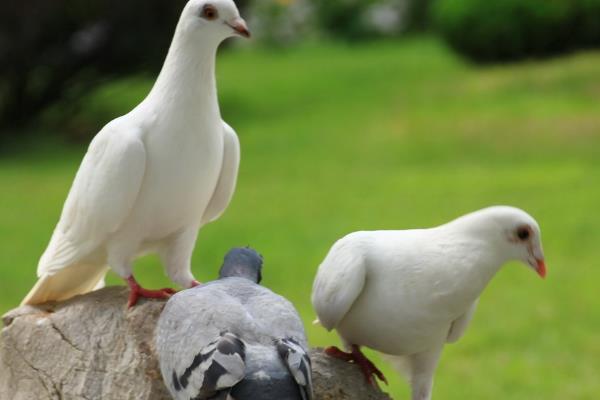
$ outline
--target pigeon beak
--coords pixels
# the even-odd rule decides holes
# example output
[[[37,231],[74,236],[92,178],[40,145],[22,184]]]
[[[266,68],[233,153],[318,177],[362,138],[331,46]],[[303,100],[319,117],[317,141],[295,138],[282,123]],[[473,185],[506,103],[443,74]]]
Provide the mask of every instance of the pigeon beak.
[[[541,278],[545,278],[547,270],[546,271],[545,258],[541,247],[541,243],[536,246],[529,247],[529,254],[526,260],[527,264],[533,269],[534,269]]]
[[[243,37],[248,38],[252,35],[251,34],[247,27],[246,23],[242,18],[238,17],[228,22],[225,22],[228,26],[232,28],[235,33]]]
[[[537,259],[536,257],[536,271],[541,278],[545,278],[546,274],[546,268],[545,263],[543,259]]]
[[[546,269],[545,262],[543,258],[534,257],[528,260],[528,264],[534,269],[541,278],[545,278],[546,274]]]

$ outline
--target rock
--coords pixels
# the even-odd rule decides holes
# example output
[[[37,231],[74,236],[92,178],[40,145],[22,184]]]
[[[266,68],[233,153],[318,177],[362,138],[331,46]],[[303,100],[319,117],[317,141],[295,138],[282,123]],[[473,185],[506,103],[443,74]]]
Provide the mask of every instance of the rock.
[[[160,302],[144,302],[129,311],[126,307],[128,289],[121,287],[113,287],[74,298],[61,303],[49,303],[40,307],[21,307],[3,316],[5,326],[0,335],[0,398],[5,399],[166,399],[171,398],[164,386],[153,350],[153,334],[155,323],[164,305]]]
[[[135,308],[126,309],[128,289],[124,287],[110,287],[59,303],[49,303],[36,307],[26,306],[18,308],[8,313],[2,318],[4,325],[0,335],[0,399],[24,400],[103,399],[169,400],[170,396],[163,383],[154,349],[154,331],[157,320],[164,306],[164,301],[154,300],[141,300]],[[315,400],[381,400],[390,399],[387,395],[366,385],[360,372],[356,366],[328,357],[319,349],[313,349],[311,353],[315,391]]]
[[[322,349],[318,348],[313,348],[310,352],[312,367],[314,392],[316,400],[392,400],[388,395],[366,384],[365,379],[360,370],[357,366],[337,359],[334,359],[324,354]]]

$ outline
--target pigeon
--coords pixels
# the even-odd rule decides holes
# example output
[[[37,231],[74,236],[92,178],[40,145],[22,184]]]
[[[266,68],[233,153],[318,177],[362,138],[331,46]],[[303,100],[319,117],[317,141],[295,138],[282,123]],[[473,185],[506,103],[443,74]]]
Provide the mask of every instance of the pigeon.
[[[413,400],[431,400],[434,371],[445,343],[453,343],[462,337],[474,313],[479,297],[486,286],[502,265],[511,260],[521,261],[545,278],[546,272],[539,225],[532,217],[522,210],[507,206],[494,206],[465,215],[443,225],[429,229],[366,231],[352,232],[335,243],[319,267],[313,286],[312,303],[321,325],[328,330],[336,330],[348,352],[332,346],[326,349],[326,354],[355,363],[360,366],[368,382],[376,385],[377,378],[387,383],[382,373],[361,351],[360,347],[365,346],[385,354],[400,371],[408,374]]]
[[[142,288],[133,276],[131,263],[140,254],[155,252],[160,256],[170,279],[184,288],[198,285],[191,272],[191,256],[200,227],[218,218],[228,206],[235,189],[240,156],[240,145],[235,131],[221,119],[216,91],[215,62],[217,48],[222,41],[231,36],[250,37],[250,32],[232,0],[189,0],[183,9],[161,72],[147,97],[129,113],[109,122],[93,139],[76,175],[59,220],[46,250],[39,261],[37,273],[39,280],[21,304],[37,304],[52,300],[58,301],[102,287],[104,277],[110,266],[130,287],[129,306],[133,306],[139,297],[166,298],[174,293],[173,289],[149,290]]]
[[[290,302],[259,284],[261,280],[262,257],[251,248],[234,248],[227,253],[220,271],[219,279],[178,293],[169,299],[159,319],[156,332],[156,347],[163,379],[173,398],[177,400],[189,399],[258,400],[312,400],[311,362],[307,352],[307,343],[303,326],[298,314]]]

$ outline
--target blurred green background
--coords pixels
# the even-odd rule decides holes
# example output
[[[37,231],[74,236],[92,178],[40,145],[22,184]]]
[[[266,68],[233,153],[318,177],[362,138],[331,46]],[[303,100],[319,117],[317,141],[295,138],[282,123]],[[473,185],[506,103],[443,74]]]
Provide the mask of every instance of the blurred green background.
[[[338,343],[337,336],[311,324],[315,316],[308,299],[315,270],[334,241],[350,231],[365,229],[398,229],[436,225],[473,210],[493,204],[508,204],[527,209],[541,224],[549,272],[546,282],[516,263],[506,265],[484,293],[472,325],[463,340],[446,348],[436,377],[434,399],[596,399],[600,390],[600,300],[598,293],[600,249],[600,53],[592,24],[586,40],[576,41],[576,32],[537,48],[531,14],[518,7],[501,13],[497,8],[515,3],[447,0],[435,2],[314,2],[291,1],[240,3],[257,37],[251,44],[231,41],[218,57],[218,82],[223,116],[238,132],[242,145],[242,161],[236,194],[224,217],[201,229],[193,264],[197,279],[212,280],[229,247],[250,244],[265,256],[264,284],[293,300],[305,320],[311,344],[321,346]],[[103,124],[132,108],[149,92],[182,3],[143,9],[162,12],[169,23],[149,30],[162,39],[155,53],[120,59],[116,47],[128,48],[117,37],[55,84],[49,84],[67,64],[55,63],[65,37],[81,28],[73,20],[93,25],[106,16],[104,6],[78,12],[70,1],[58,1],[48,9],[63,18],[57,7],[68,7],[71,23],[53,24],[63,32],[53,36],[44,30],[35,41],[32,27],[1,24],[0,102],[3,112],[0,151],[0,314],[16,306],[34,283],[37,261],[48,241],[88,141]],[[156,257],[145,257],[136,264],[137,278],[150,288],[169,284]],[[458,45],[452,33],[478,15],[472,36],[490,34],[486,45]],[[385,389],[396,399],[408,398],[408,386],[373,353],[369,353],[382,365],[391,385]],[[575,2],[569,2],[549,26],[579,26]],[[512,36],[491,28],[526,20],[530,29]],[[16,107],[14,82],[25,81]],[[46,15],[34,8],[16,15]],[[47,35],[55,39],[50,51],[43,41]],[[484,48],[481,58],[465,48]],[[505,50],[512,40],[519,51]],[[111,273],[110,284],[123,284]],[[512,16],[497,23],[495,15]],[[125,22],[128,10],[117,10]],[[567,2],[547,1],[558,8]],[[117,58],[97,61],[108,53]],[[593,11],[594,1],[582,1]],[[30,52],[17,57],[19,47]],[[67,49],[65,61],[75,57]],[[44,101],[35,100],[44,91]]]

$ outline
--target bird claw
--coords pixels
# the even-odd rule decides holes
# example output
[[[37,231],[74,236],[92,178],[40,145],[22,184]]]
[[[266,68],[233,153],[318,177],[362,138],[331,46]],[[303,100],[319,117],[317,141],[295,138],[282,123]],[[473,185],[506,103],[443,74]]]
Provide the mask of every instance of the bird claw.
[[[354,358],[352,354],[350,353],[345,352],[341,350],[337,347],[336,346],[333,346],[325,348],[324,352],[328,355],[334,358],[340,359],[347,362],[353,362]]]
[[[173,289],[169,288],[165,288],[157,290],[149,290],[141,288],[137,290],[131,290],[129,297],[128,308],[130,308],[137,304],[137,302],[140,297],[144,298],[167,299],[171,297],[171,296],[177,292]]]
[[[356,362],[360,365],[367,380],[372,386],[378,387],[377,380],[373,377],[375,376],[381,381],[388,385],[388,382],[383,373],[369,360],[365,357],[363,362]]]
[[[130,308],[137,304],[140,297],[144,298],[167,299],[178,292],[174,289],[170,288],[164,288],[156,290],[151,290],[142,288],[133,277],[127,279],[130,288],[130,292],[128,302],[128,308]]]
[[[165,292],[171,295],[177,293],[177,290],[172,288],[163,288],[158,290],[159,291]]]
[[[361,352],[359,347],[353,344],[352,348],[352,352],[345,352],[334,346],[325,349],[326,354],[332,357],[357,364],[361,369],[365,378],[369,384],[377,388],[378,386],[376,377],[387,385],[389,384],[383,373]]]

